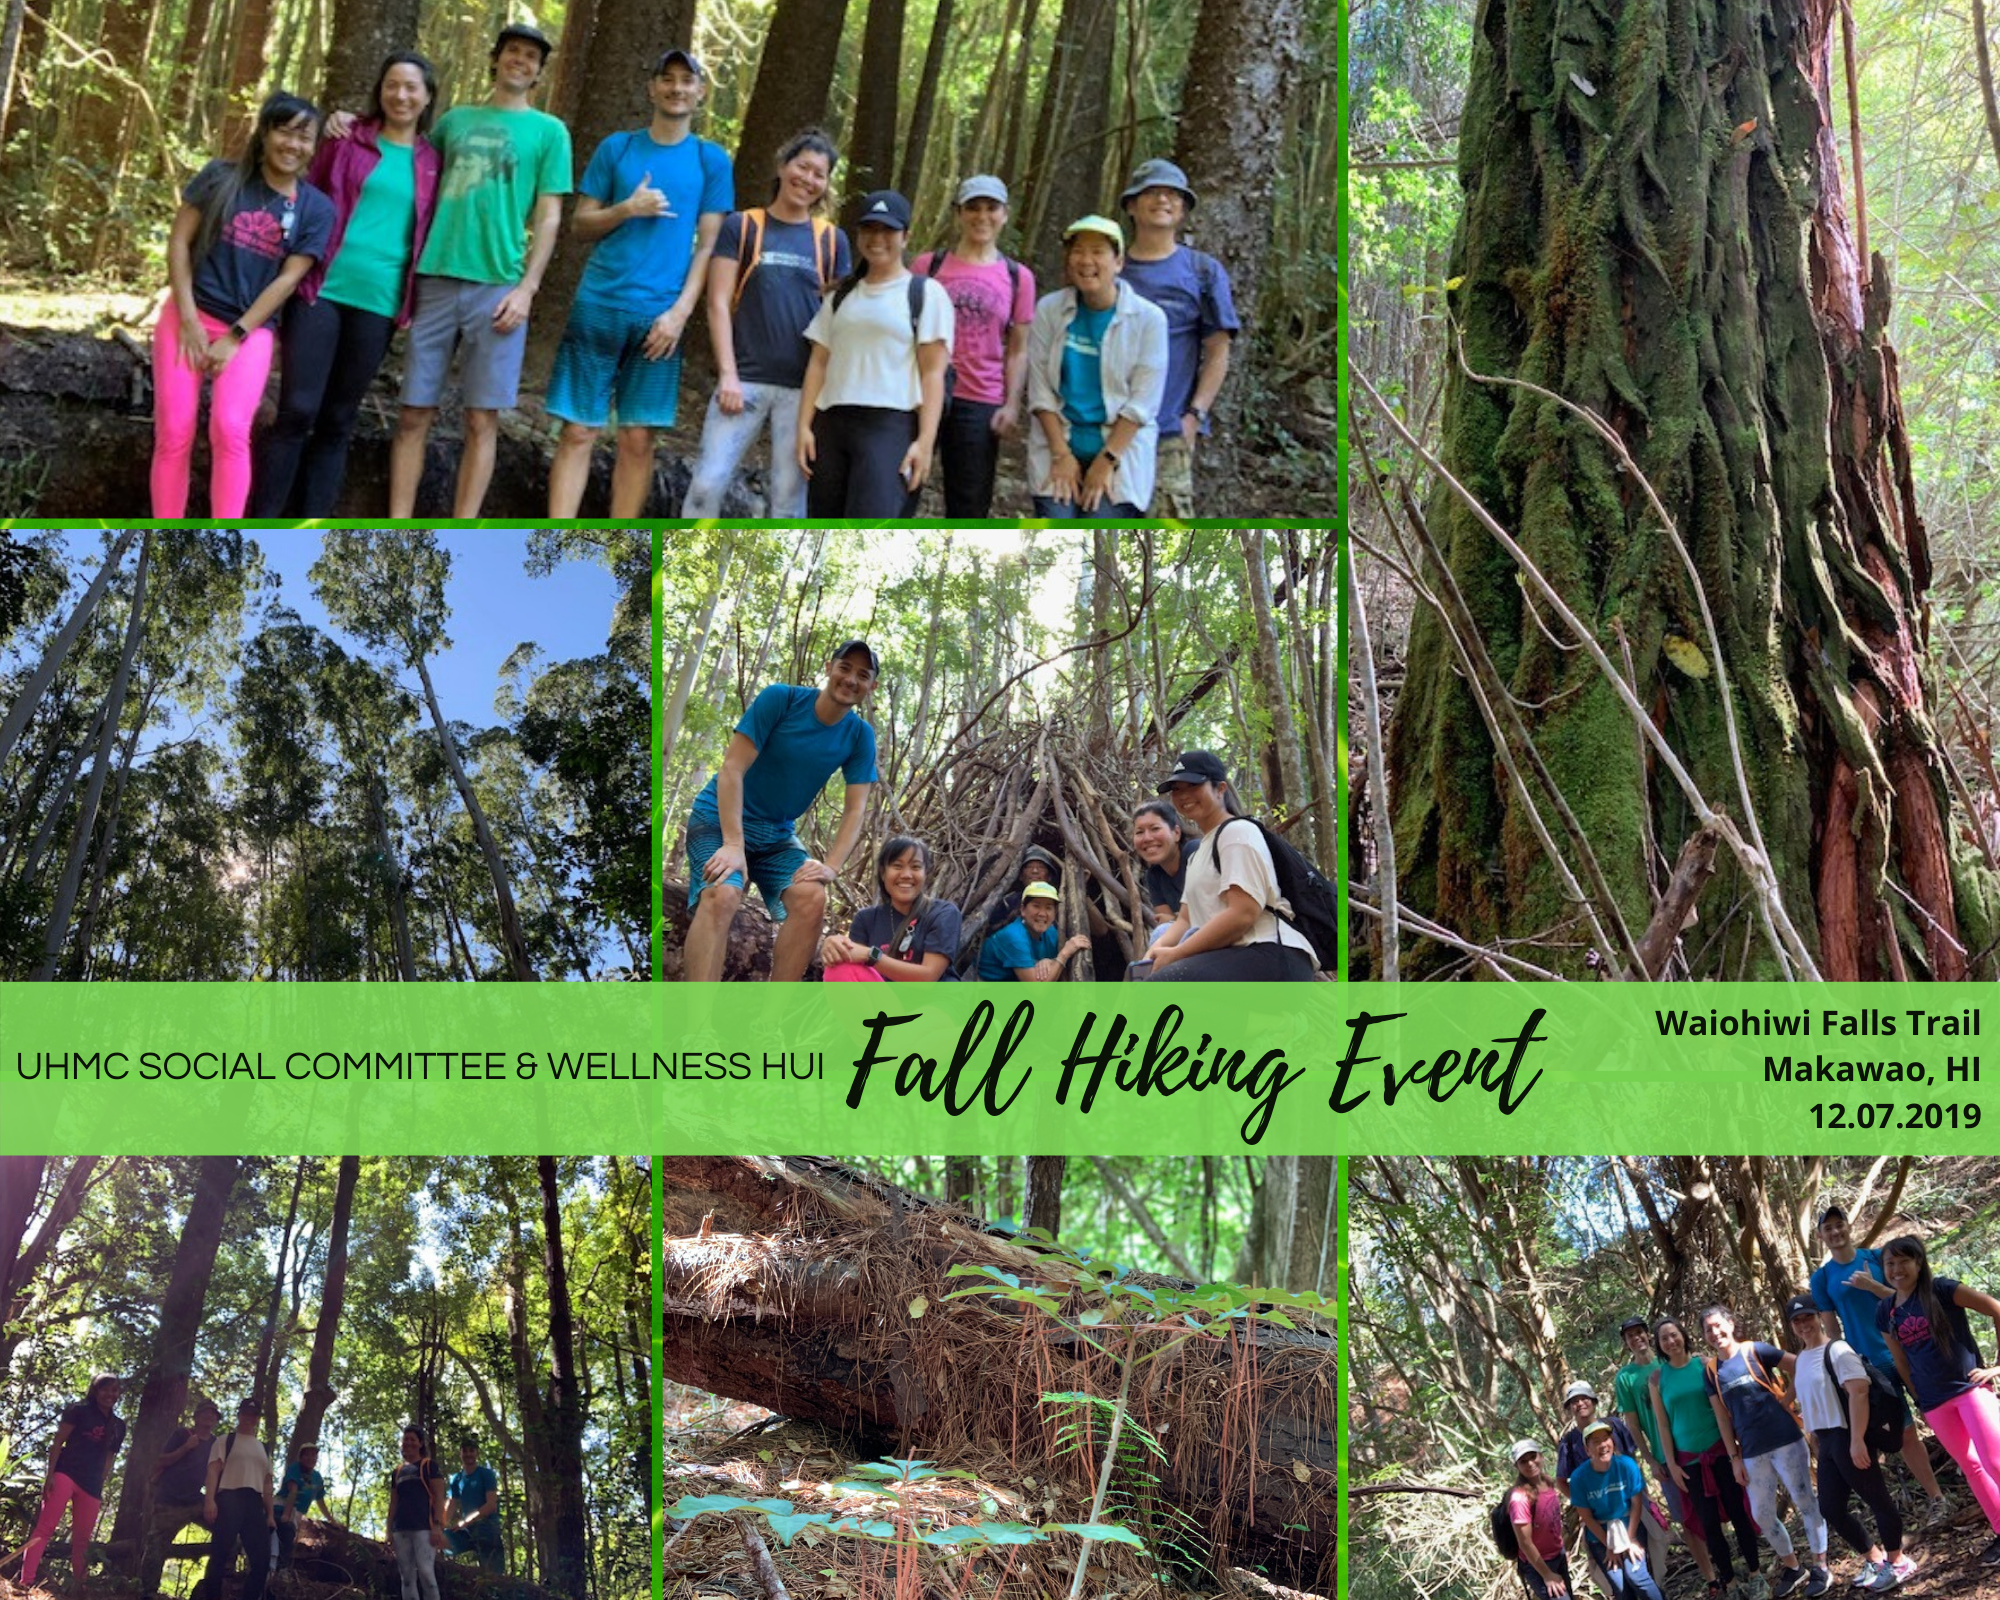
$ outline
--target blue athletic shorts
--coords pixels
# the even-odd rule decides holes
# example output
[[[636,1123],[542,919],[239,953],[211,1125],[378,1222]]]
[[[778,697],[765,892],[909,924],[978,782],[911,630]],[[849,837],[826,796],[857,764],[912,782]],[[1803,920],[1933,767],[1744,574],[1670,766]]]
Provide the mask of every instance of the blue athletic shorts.
[[[763,846],[746,841],[745,856],[750,878],[760,891],[772,920],[782,922],[788,915],[781,896],[809,855],[793,834],[781,843]],[[698,817],[690,817],[688,837],[690,872],[688,907],[692,913],[704,888],[703,866],[725,840],[717,823]],[[727,886],[744,887],[744,875],[734,872],[724,881]]]
[[[632,313],[615,306],[580,298],[574,302],[553,369],[545,403],[550,416],[597,429],[607,425],[614,410],[619,427],[669,428],[675,425],[681,368],[680,348],[662,359],[647,359],[642,350],[655,316]]]

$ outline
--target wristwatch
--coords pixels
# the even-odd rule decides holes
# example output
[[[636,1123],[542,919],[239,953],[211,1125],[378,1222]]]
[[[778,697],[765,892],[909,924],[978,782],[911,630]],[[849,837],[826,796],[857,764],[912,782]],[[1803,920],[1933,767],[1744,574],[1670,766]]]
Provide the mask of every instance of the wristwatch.
[[[1208,426],[1210,418],[1209,410],[1199,407],[1190,407],[1190,412],[1196,419],[1200,427],[1204,428]]]
[[[876,945],[870,947],[867,963],[871,968],[878,967],[884,953],[882,947]]]
[[[238,320],[238,322],[232,322],[227,331],[227,335],[240,343],[246,342],[249,335]]]
[[[1108,448],[1102,448],[1099,454],[1116,468],[1120,463],[1120,458],[1115,452]]]

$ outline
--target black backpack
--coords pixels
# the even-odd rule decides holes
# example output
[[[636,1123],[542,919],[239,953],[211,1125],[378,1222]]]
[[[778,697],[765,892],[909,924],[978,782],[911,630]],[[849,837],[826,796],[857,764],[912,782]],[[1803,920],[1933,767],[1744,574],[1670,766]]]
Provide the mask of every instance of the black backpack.
[[[1492,1541],[1499,1554],[1505,1559],[1512,1561],[1520,1559],[1518,1541],[1510,1512],[1512,1488],[1491,1509],[1489,1515],[1489,1530]]]
[[[1829,1342],[1825,1363],[1827,1379],[1833,1385],[1843,1418],[1851,1422],[1851,1403],[1846,1389],[1838,1380],[1832,1364],[1832,1350],[1837,1347],[1847,1347],[1860,1361],[1869,1380],[1869,1418],[1863,1434],[1865,1445],[1879,1457],[1899,1448],[1909,1418],[1901,1393],[1895,1381],[1878,1366],[1843,1339]]]
[[[1279,892],[1292,908],[1290,916],[1272,906],[1274,914],[1309,941],[1323,973],[1335,970],[1338,947],[1337,903],[1332,883],[1281,835],[1256,818],[1231,816],[1212,833],[1211,864],[1219,871],[1219,840],[1227,825],[1242,820],[1260,829],[1270,855]]]

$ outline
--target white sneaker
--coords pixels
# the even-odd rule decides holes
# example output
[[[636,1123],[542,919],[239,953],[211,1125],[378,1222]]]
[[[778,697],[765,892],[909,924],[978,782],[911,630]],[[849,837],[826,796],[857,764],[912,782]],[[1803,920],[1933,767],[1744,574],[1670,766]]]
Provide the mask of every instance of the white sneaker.
[[[1887,1561],[1880,1563],[1870,1560],[1865,1560],[1859,1571],[1850,1581],[1849,1587],[1866,1590],[1873,1586],[1878,1575],[1888,1565]]]
[[[1887,1576],[1890,1581],[1887,1587],[1894,1587],[1909,1580],[1916,1574],[1917,1564],[1905,1554],[1897,1557],[1889,1565]],[[1878,1579],[1878,1591],[1883,1587],[1882,1580]]]

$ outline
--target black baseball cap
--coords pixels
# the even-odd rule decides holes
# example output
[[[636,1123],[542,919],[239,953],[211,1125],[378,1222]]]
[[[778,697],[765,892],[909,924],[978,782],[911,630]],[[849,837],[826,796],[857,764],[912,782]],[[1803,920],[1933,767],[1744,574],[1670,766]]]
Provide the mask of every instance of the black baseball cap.
[[[677,62],[706,82],[707,75],[700,61],[689,50],[675,46],[662,53],[655,64],[652,76],[657,77],[664,73],[669,66]]]
[[[1789,1300],[1785,1308],[1785,1318],[1788,1323],[1803,1315],[1817,1315],[1820,1309],[1811,1295],[1799,1294]]]
[[[521,23],[511,23],[502,27],[496,35],[492,52],[494,59],[509,40],[518,39],[534,44],[540,49],[544,62],[553,51],[555,45],[543,32],[531,24]]]
[[[261,1409],[258,1401],[253,1398],[246,1398],[240,1401],[236,1409],[236,1414],[240,1417],[244,1415],[253,1415],[259,1413]]]
[[[1175,767],[1156,787],[1156,793],[1163,794],[1176,785],[1203,782],[1221,784],[1227,781],[1226,769],[1218,757],[1208,751],[1192,750],[1183,753],[1178,757]]]
[[[1632,1315],[1623,1320],[1618,1327],[1621,1335],[1634,1329],[1647,1330],[1650,1326],[1644,1317],[1637,1315]]]
[[[1836,1203],[1828,1206],[1822,1210],[1817,1219],[1816,1227],[1823,1227],[1829,1219],[1838,1218],[1844,1221],[1848,1220],[1847,1214],[1841,1206]]]
[[[856,217],[856,226],[881,226],[907,232],[911,222],[911,210],[909,200],[893,190],[878,190],[863,196]]]
[[[873,647],[865,640],[857,637],[848,640],[830,655],[829,662],[842,660],[858,651],[865,656],[871,674],[879,676],[879,658]]]

